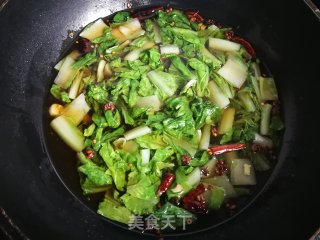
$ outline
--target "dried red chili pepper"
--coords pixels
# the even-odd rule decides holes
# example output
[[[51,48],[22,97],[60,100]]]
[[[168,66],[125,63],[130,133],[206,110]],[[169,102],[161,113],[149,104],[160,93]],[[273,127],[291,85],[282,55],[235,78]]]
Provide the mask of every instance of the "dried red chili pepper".
[[[174,174],[167,172],[164,176],[161,184],[158,189],[157,195],[160,196],[165,192],[166,192],[169,187],[174,179]]]
[[[82,120],[84,124],[88,125],[92,123],[92,117],[88,114],[86,114],[83,119],[84,120]]]
[[[184,203],[186,201],[195,199],[197,196],[205,192],[206,189],[204,185],[202,183],[200,184],[193,190],[188,193],[183,199]]]
[[[108,103],[103,106],[104,111],[111,110],[112,112],[115,108],[115,105],[111,103]]]
[[[145,11],[147,12],[147,14],[153,13],[160,10],[163,10],[165,8],[162,6],[154,8],[150,10]]]
[[[233,41],[239,43],[244,46],[247,51],[252,57],[256,57],[256,55],[255,51],[250,43],[242,38],[237,36],[234,36],[230,39]]]
[[[185,13],[189,19],[190,19],[194,18],[200,22],[203,22],[204,20],[204,19],[199,13],[199,11],[195,12],[191,11],[189,11],[185,12]]]
[[[212,135],[215,137],[219,136],[218,135],[218,131],[216,127],[213,127],[211,130]]]
[[[209,155],[216,155],[221,154],[227,152],[238,150],[240,150],[246,148],[246,144],[228,144],[224,145],[219,145],[211,147],[207,150]]]
[[[208,213],[208,206],[205,202],[201,194],[205,192],[206,190],[205,186],[203,184],[199,184],[194,190],[190,192],[185,196],[184,196],[182,200],[183,204],[184,207],[189,210],[198,213]]]
[[[201,169],[201,172],[203,176],[208,176],[209,175],[209,171],[207,167],[205,167]]]
[[[254,143],[253,145],[252,143],[251,150],[254,152],[258,152],[263,154],[267,156],[273,156],[273,150],[270,148],[266,146],[263,146],[259,144]]]
[[[184,205],[185,208],[193,212],[205,214],[208,213],[208,205],[205,203],[199,201],[193,200],[195,201],[191,201],[185,204]]]
[[[77,45],[76,45],[79,51],[83,53],[87,53],[92,51],[93,49],[91,41],[85,38],[80,37],[76,42]]]
[[[165,9],[161,6],[162,7],[158,7],[150,9],[145,11],[141,11],[136,13],[132,15],[134,18],[138,18],[140,20],[146,19],[152,17],[156,11],[162,10]]]
[[[186,154],[184,154],[183,156],[182,154],[181,160],[183,165],[189,165],[191,160],[191,159],[190,155]]]
[[[207,19],[205,22],[206,25],[212,25],[216,23],[215,20],[211,19]]]
[[[227,31],[229,32],[225,32],[224,35],[226,39],[231,40],[232,40],[232,39],[234,36],[234,32],[232,31]]]
[[[226,172],[228,171],[227,165],[225,161],[221,160],[217,160],[215,167],[215,175],[220,176],[221,176]]]
[[[84,153],[86,157],[86,158],[91,159],[94,157],[94,151],[91,149],[86,149],[85,148]]]

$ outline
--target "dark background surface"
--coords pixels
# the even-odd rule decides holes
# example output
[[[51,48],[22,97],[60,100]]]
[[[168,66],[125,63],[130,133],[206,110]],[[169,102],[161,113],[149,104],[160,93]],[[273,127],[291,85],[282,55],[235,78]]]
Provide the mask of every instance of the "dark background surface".
[[[70,194],[58,178],[50,162],[44,145],[42,128],[43,108],[43,101],[48,88],[51,69],[61,52],[72,40],[68,36],[69,31],[78,30],[89,22],[117,11],[128,7],[128,1],[94,0],[90,1],[38,0],[11,0],[0,13],[0,184],[0,205],[6,212],[1,211],[0,226],[0,239],[4,238],[4,231],[10,232],[14,239],[22,238],[5,216],[9,216],[29,239],[139,239],[146,238],[116,227],[101,219]],[[241,34],[252,42],[261,58],[265,59],[278,84],[286,125],[286,130],[279,163],[275,169],[276,177],[266,192],[261,196],[247,209],[233,220],[213,230],[182,238],[189,239],[308,239],[320,227],[319,182],[320,161],[318,156],[319,128],[318,118],[319,88],[320,22],[301,1],[263,1],[211,0],[205,1],[183,0],[170,2],[174,6],[186,7],[192,9],[200,9],[204,16],[213,18],[234,28]],[[168,3],[169,1],[158,1],[138,0],[129,2],[133,7],[148,4]]]

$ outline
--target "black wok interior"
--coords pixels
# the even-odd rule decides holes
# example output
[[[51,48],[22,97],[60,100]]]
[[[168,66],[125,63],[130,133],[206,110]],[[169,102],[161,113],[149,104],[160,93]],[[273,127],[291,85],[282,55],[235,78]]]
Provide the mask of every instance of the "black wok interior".
[[[308,239],[320,225],[319,216],[319,181],[317,177],[320,166],[316,153],[317,137],[319,133],[316,117],[318,106],[318,77],[320,28],[319,21],[301,1],[293,1],[288,4],[284,1],[218,0],[196,1],[192,0],[174,1],[137,1],[113,0],[71,1],[54,0],[42,1],[36,0],[28,1],[16,0],[9,2],[0,13],[0,95],[1,103],[0,126],[1,131],[0,180],[2,187],[0,194],[0,205],[30,239],[119,239],[128,238],[141,240],[142,236],[117,227],[96,215],[94,202],[91,204],[82,196],[76,171],[74,154],[65,147],[55,148],[58,139],[50,136],[47,121],[47,96],[52,74],[52,68],[64,49],[71,45],[73,39],[68,37],[68,31],[77,30],[99,17],[103,17],[122,9],[147,5],[165,5],[185,9],[199,10],[202,15],[234,28],[237,33],[250,41],[276,80],[280,94],[282,110],[286,126],[278,163],[270,176],[263,176],[252,198],[242,200],[243,207],[253,200],[261,190],[265,190],[245,211],[229,221],[210,230],[197,234],[197,231],[215,226],[228,218],[225,212],[200,218],[200,222],[181,234],[196,232],[183,238],[190,239],[233,239]],[[64,187],[60,178],[71,191],[73,195]],[[88,203],[88,208],[82,203]]]
[[[52,119],[49,115],[47,110],[51,104],[55,102],[54,98],[49,93],[48,89],[48,98],[45,100],[43,112],[44,112],[43,126],[44,128],[43,132],[45,136],[45,142],[50,159],[57,173],[65,185],[73,195],[79,199],[93,211],[96,212],[99,203],[103,198],[103,194],[99,194],[84,196],[80,186],[79,175],[76,169],[77,162],[75,154],[70,148],[65,145],[52,129],[49,124]],[[199,215],[196,223],[189,226],[186,230],[165,231],[161,232],[163,236],[172,235],[187,234],[201,231],[215,227],[227,221],[245,209],[262,191],[265,185],[272,181],[272,177],[276,174],[271,169],[270,171],[259,173],[257,175],[257,185],[250,187],[252,194],[248,197],[244,197],[236,199],[233,201],[237,206],[237,210],[231,212],[224,208],[217,212],[211,212],[205,215]],[[126,10],[133,13],[148,10],[159,6],[155,5],[145,7],[140,7]],[[67,48],[63,50],[60,58],[62,58],[71,51],[73,44],[72,42]],[[262,64],[262,72],[268,76],[272,76],[272,73],[270,73],[268,67]],[[128,226],[104,219],[118,226],[126,229]],[[51,82],[52,82],[57,72],[53,70]],[[106,19],[112,19],[113,14],[106,17]],[[209,19],[210,16],[202,15]],[[77,39],[75,36],[73,43]],[[153,232],[147,232],[151,234]]]

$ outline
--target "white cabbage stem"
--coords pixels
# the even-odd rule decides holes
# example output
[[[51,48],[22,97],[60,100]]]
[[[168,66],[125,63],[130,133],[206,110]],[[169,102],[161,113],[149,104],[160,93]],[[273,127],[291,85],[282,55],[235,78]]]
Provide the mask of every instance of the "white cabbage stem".
[[[140,126],[138,127],[137,127],[128,131],[125,134],[124,132],[124,136],[127,141],[132,139],[136,139],[134,138],[140,137],[144,135],[150,134],[152,132],[151,128],[150,128],[147,126]]]

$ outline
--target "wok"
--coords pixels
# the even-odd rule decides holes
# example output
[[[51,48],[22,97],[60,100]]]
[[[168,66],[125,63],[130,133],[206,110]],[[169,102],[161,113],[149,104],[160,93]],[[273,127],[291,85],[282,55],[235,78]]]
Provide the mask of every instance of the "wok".
[[[125,1],[98,0],[90,1],[34,0],[30,1],[10,0],[0,13],[0,89],[1,109],[0,122],[1,136],[0,181],[1,185],[0,205],[28,238],[33,239],[121,239],[125,238],[134,239],[148,238],[115,226],[97,216],[92,210],[94,207],[86,202],[81,195],[73,161],[66,159],[67,154],[64,150],[51,147],[52,143],[46,123],[46,99],[49,87],[52,67],[64,49],[72,43],[73,39],[68,38],[68,32],[79,29],[99,17],[103,17],[122,9],[147,5],[168,5],[179,8],[200,10],[202,15],[234,28],[238,34],[252,42],[259,56],[276,79],[279,91],[283,115],[286,127],[278,162],[270,176],[265,176],[253,197],[244,202],[241,214],[231,218],[224,216],[217,222],[211,214],[202,218],[199,223],[182,234],[194,233],[183,238],[224,239],[306,239],[312,235],[320,225],[318,198],[319,182],[317,175],[320,166],[316,153],[317,141],[319,132],[316,118],[317,110],[317,70],[319,51],[319,23],[302,1],[266,1],[262,2],[252,1],[220,0],[194,1],[190,0],[178,1]],[[209,230],[199,233],[203,229]]]

